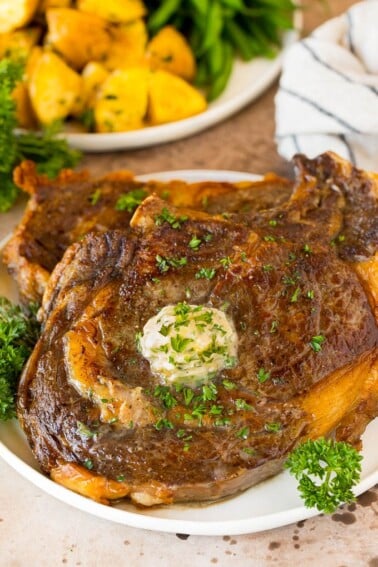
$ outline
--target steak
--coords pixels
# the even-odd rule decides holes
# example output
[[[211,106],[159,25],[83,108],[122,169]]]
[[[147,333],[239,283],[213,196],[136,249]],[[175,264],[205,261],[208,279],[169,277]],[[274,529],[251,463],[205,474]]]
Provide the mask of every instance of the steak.
[[[279,472],[290,451],[306,439],[329,435],[360,447],[360,437],[367,424],[378,415],[377,227],[370,213],[376,211],[378,177],[357,170],[331,153],[312,160],[296,157],[297,178],[292,198],[271,210],[238,212],[229,218],[173,206],[155,195],[148,196],[133,214],[130,229],[92,232],[68,248],[48,282],[41,311],[43,331],[23,373],[19,386],[18,417],[42,470],[58,482],[86,496],[105,503],[125,497],[146,506],[176,502],[216,500],[245,489]],[[222,359],[223,365],[196,383],[189,374],[183,381],[172,379],[170,366],[192,373],[198,351],[203,365]],[[161,322],[149,352],[163,360],[162,371],[155,372],[146,353],[147,327],[156,320]],[[220,342],[230,329],[236,338],[237,356],[228,356],[227,346]],[[211,348],[199,345],[205,330],[211,329]],[[227,328],[215,323],[215,313],[227,320]],[[174,320],[162,319],[167,308],[176,314]]]
[[[23,218],[15,233],[4,251],[3,259],[9,271],[16,281],[23,301],[40,301],[51,272],[61,259],[66,248],[91,231],[102,232],[111,229],[126,229],[136,207],[141,200],[151,194],[156,194],[175,206],[181,206],[207,211],[211,214],[253,211],[258,211],[289,199],[293,183],[272,174],[268,175],[261,181],[236,184],[211,182],[190,184],[179,181],[165,183],[153,182],[146,183],[134,179],[130,172],[121,171],[107,175],[99,179],[94,179],[86,172],[78,173],[66,170],[54,181],[37,174],[35,164],[27,160],[15,169],[15,181],[18,186],[31,195]]]

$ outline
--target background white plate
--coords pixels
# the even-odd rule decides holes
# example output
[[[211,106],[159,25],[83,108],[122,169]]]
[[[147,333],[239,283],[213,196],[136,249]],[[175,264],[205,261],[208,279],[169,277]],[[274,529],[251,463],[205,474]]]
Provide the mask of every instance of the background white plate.
[[[232,73],[227,87],[220,97],[210,104],[206,111],[186,119],[158,126],[148,127],[138,130],[116,133],[68,133],[64,135],[69,142],[71,146],[89,152],[102,152],[151,146],[184,138],[204,130],[229,117],[258,97],[277,77],[280,72],[283,52],[289,46],[298,38],[299,32],[293,30],[284,34],[283,47],[275,59],[256,58],[250,62],[235,61]],[[298,11],[295,17],[296,30],[301,28],[301,16]]]
[[[175,505],[151,509],[138,509],[128,502],[113,506],[104,506],[72,492],[53,482],[41,473],[24,436],[16,421],[0,424],[0,456],[11,466],[23,476],[50,495],[72,506],[101,518],[129,526],[164,532],[204,535],[232,535],[256,532],[292,523],[318,514],[317,510],[304,507],[296,489],[296,482],[286,471],[236,496],[220,502],[207,505]],[[376,445],[378,434],[378,419],[375,419],[368,427],[363,436],[363,457],[361,481],[355,490],[356,496],[378,483],[378,453]],[[141,180],[154,179],[160,180],[181,179],[191,182],[206,180],[237,182],[243,180],[256,180],[258,176],[240,172],[198,170],[189,171],[165,172],[141,176]],[[4,268],[0,265],[0,295],[5,295],[15,298],[15,289]]]

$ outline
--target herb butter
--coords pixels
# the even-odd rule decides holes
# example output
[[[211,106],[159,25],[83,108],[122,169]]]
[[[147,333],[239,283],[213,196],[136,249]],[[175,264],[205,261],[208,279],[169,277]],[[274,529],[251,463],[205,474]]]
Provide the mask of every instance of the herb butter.
[[[158,314],[148,320],[139,339],[140,352],[149,361],[152,372],[162,378],[165,383],[180,382],[194,387],[203,383],[214,376],[223,369],[232,367],[236,364],[237,350],[237,336],[233,323],[221,310],[201,305],[190,305],[184,302],[179,304],[165,306]]]

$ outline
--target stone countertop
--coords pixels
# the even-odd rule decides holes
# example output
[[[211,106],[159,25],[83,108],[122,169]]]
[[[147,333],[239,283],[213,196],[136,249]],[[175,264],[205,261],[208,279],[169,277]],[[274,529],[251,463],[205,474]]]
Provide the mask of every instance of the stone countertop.
[[[378,487],[373,488],[359,497],[355,503],[342,507],[331,516],[321,516],[269,531],[240,536],[207,537],[166,534],[134,529],[96,518],[68,506],[52,498],[21,477],[1,460],[0,467],[0,567],[49,567],[59,565],[93,567],[107,565],[160,567],[180,562],[181,567],[213,565],[241,567],[310,565],[326,567],[378,567]],[[292,175],[291,165],[278,156],[274,142],[274,97],[277,87],[276,83],[256,101],[232,118],[203,133],[178,142],[140,150],[87,156],[84,164],[97,174],[121,168],[130,169],[139,174],[156,171],[184,169],[226,169],[260,173],[271,171],[284,175]],[[329,0],[327,9],[322,2],[307,1],[305,13],[305,32],[312,29],[322,21],[341,12],[355,2],[348,0]],[[20,216],[22,205],[0,219],[0,240],[15,224]]]

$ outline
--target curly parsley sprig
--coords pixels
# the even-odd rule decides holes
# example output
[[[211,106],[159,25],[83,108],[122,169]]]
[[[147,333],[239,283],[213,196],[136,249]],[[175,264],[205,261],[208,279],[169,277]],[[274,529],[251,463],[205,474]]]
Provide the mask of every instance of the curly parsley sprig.
[[[61,127],[59,123],[52,124],[40,133],[29,132],[17,135],[15,131],[17,127],[16,104],[12,96],[13,91],[17,83],[22,79],[24,71],[24,61],[5,58],[0,61],[0,212],[5,212],[11,208],[18,196],[19,190],[13,182],[13,170],[22,160],[29,159],[36,162],[39,173],[43,173],[52,178],[56,176],[62,168],[73,168],[81,158],[81,153],[70,148],[65,140],[57,137]]]
[[[15,417],[15,398],[18,378],[26,361],[30,354],[39,335],[39,325],[36,319],[36,306],[31,305],[29,311],[26,311],[18,305],[14,305],[4,297],[0,297],[0,421],[4,421]]]
[[[360,478],[362,456],[348,443],[320,438],[316,440],[310,440],[297,447],[291,454],[284,465],[299,482],[298,489],[307,507],[315,507],[320,511],[327,513],[333,513],[340,504],[353,501],[355,499],[352,489],[358,482]]]

